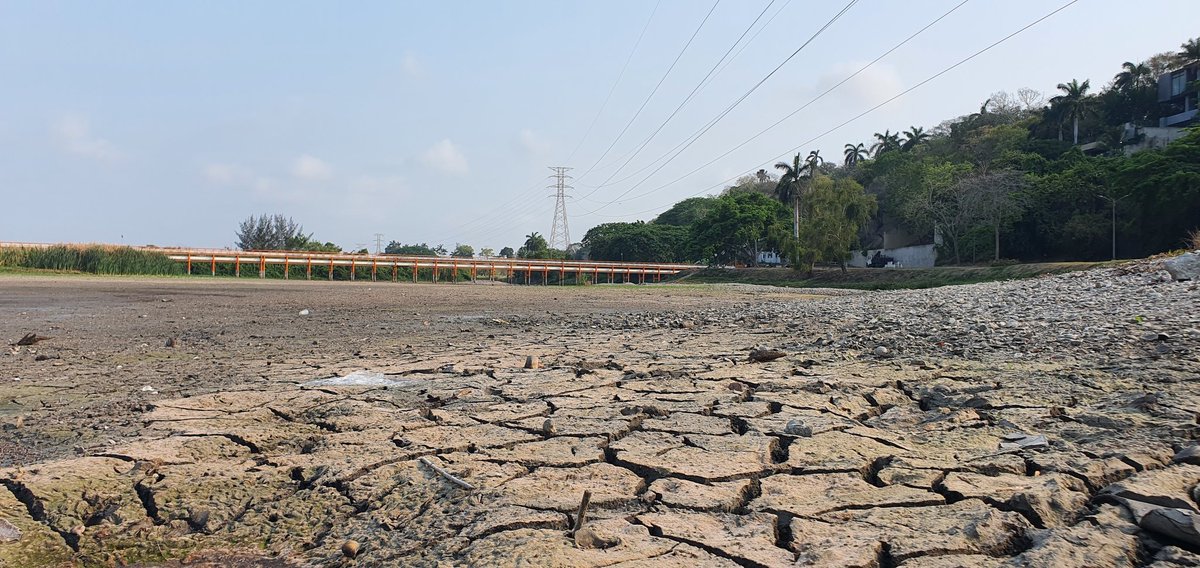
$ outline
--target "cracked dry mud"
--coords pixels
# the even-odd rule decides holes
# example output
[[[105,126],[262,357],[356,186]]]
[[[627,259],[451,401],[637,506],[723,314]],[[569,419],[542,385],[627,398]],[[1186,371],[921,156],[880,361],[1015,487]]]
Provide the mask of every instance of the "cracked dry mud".
[[[1196,284],[1170,281],[1154,261],[1026,281],[889,293],[804,292],[740,286],[594,286],[585,288],[11,277],[0,279],[0,335],[14,341],[30,331],[50,339],[4,351],[0,365],[0,566],[107,565],[168,566],[855,566],[859,567],[1188,566],[1200,565],[1200,547],[1177,521],[1197,518],[1200,479],[1200,303]],[[388,386],[313,386],[305,383],[358,371],[384,373]],[[592,494],[583,530],[569,533],[584,490]],[[756,347],[785,353],[771,362],[751,362],[747,354]],[[421,457],[474,487],[466,490],[423,463]],[[538,355],[542,368],[522,369],[527,355]],[[350,539],[360,544],[353,560],[342,551]]]

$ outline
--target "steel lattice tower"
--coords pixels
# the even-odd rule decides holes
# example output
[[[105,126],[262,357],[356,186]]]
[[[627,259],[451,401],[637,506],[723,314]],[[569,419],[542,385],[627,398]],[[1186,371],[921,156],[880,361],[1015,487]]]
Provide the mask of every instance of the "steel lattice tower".
[[[567,189],[573,189],[566,181],[572,178],[566,173],[573,168],[567,167],[549,167],[554,172],[551,177],[555,182],[548,187],[555,190],[556,201],[551,234],[549,242],[550,247],[564,251],[568,249],[571,243],[565,204]]]

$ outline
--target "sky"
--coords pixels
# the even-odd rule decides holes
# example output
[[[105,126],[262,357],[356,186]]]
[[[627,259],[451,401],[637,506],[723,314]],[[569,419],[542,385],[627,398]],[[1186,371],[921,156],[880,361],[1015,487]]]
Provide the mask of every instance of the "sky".
[[[551,234],[554,206],[549,166],[572,166],[573,186],[566,204],[572,241],[599,223],[650,219],[684,197],[717,193],[739,176],[812,149],[839,160],[845,143],[869,142],[874,132],[924,127],[976,111],[992,92],[1030,87],[1052,96],[1056,84],[1076,78],[1105,86],[1125,62],[1176,49],[1200,30],[1200,1],[1146,0],[1133,13],[1118,0],[1079,0],[1051,17],[927,83],[922,82],[1071,0],[859,0],[823,29],[850,1],[684,0],[377,2],[75,2],[2,0],[0,4],[0,241],[105,243],[216,248],[232,247],[239,222],[250,215],[278,213],[293,217],[316,239],[354,250],[389,241],[517,249],[529,233]],[[838,87],[838,83],[947,12],[942,20]]]

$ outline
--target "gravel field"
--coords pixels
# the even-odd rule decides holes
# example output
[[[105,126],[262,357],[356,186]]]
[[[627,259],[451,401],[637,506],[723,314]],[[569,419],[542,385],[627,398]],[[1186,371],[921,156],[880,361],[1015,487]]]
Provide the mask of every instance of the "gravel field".
[[[0,339],[10,342],[0,359],[0,566],[718,566],[989,567],[1200,566],[1200,284],[1173,281],[1155,260],[1114,267],[1020,281],[895,292],[853,292],[736,285],[608,285],[581,287],[0,276]]]

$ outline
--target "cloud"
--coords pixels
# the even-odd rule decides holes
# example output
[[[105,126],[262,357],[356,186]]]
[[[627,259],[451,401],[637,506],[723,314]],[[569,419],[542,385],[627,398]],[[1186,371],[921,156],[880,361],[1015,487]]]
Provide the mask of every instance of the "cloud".
[[[421,161],[430,167],[444,172],[459,175],[465,175],[469,170],[467,160],[455,144],[448,139],[444,139],[435,144],[420,156]]]
[[[835,98],[849,102],[851,106],[867,108],[877,105],[905,89],[904,83],[895,67],[884,63],[876,63],[851,79],[831,94]],[[821,76],[814,90],[820,94],[864,66],[866,61],[849,61],[836,64],[826,73]]]
[[[332,167],[326,162],[311,155],[305,154],[295,159],[292,166],[291,172],[293,176],[299,179],[310,181],[318,181],[327,180],[332,177]]]
[[[108,140],[95,135],[91,131],[90,124],[86,117],[75,115],[67,115],[60,118],[52,127],[52,131],[66,152],[102,161],[113,161],[119,159],[123,154]]]
[[[518,135],[518,142],[521,148],[528,154],[533,157],[542,157],[548,155],[552,149],[552,145],[542,137],[533,131],[528,129],[522,129]]]
[[[419,59],[414,53],[407,51],[403,55],[401,61],[401,68],[406,75],[412,78],[422,77],[424,73],[424,68]]]

